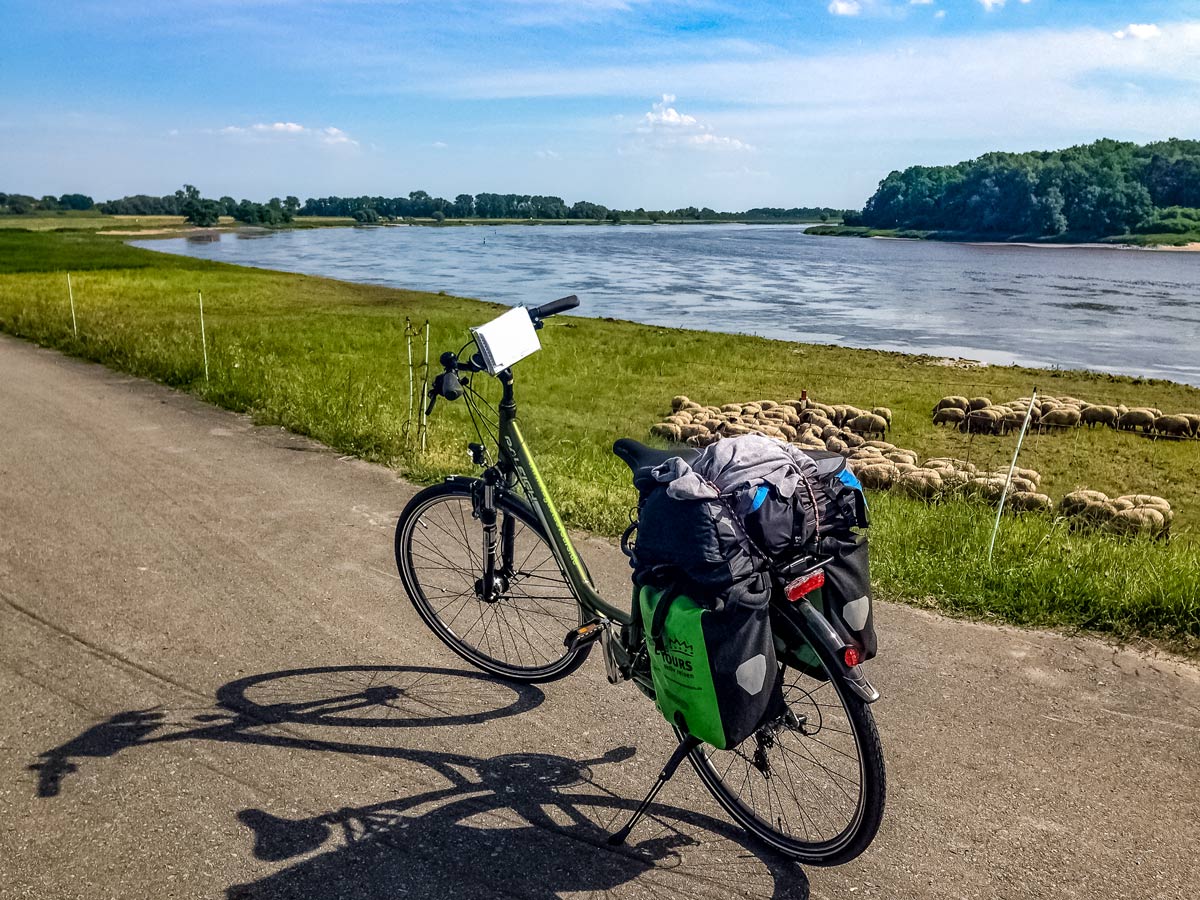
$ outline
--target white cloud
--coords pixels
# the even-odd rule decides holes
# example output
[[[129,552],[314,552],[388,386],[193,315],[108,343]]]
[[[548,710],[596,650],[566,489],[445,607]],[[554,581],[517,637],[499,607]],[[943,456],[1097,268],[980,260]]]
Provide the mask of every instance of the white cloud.
[[[446,149],[449,145],[441,140],[432,142],[430,146],[435,149]]]
[[[278,122],[270,124],[259,123],[251,126],[251,129],[260,133],[299,134],[303,133],[307,130],[304,126],[291,122]]]
[[[663,94],[660,102],[653,103],[651,111],[646,113],[643,118],[644,122],[649,126],[686,127],[691,127],[698,124],[696,118],[690,115],[681,114],[673,107],[669,105],[677,100],[674,94]]]
[[[555,151],[547,149],[540,149],[535,152],[535,156],[540,159],[547,160],[557,160],[561,159],[561,155]]]
[[[946,11],[943,9],[938,9],[934,14],[934,19],[944,19],[946,16]]]
[[[860,14],[862,9],[861,4],[856,0],[831,0],[827,8],[830,13],[834,15],[845,16],[856,16]]]
[[[698,120],[695,116],[679,112],[672,104],[677,100],[675,94],[663,94],[661,100],[652,104],[651,110],[642,116],[635,131],[640,139],[627,149],[654,149],[663,150],[676,147],[686,147],[721,150],[751,151],[755,149],[752,145],[737,138],[714,133],[711,126]]]
[[[1005,4],[1006,0],[979,0],[985,11],[990,12],[998,8],[1002,8]]]
[[[909,0],[910,5],[918,6],[931,5],[935,0]]]
[[[1156,24],[1130,24],[1126,28],[1113,33],[1113,36],[1119,39],[1124,39],[1127,37],[1139,40],[1147,40],[1161,36],[1161,29]]]
[[[720,149],[745,150],[754,150],[753,146],[738,139],[725,136],[719,136],[709,132],[693,135],[687,137],[687,143],[694,146],[705,147],[712,147]]]
[[[228,136],[245,137],[262,140],[281,139],[301,139],[327,145],[337,145],[359,147],[359,143],[341,129],[331,126],[320,128],[310,128],[294,122],[276,122],[272,123],[257,123],[247,126],[228,125],[218,130],[219,134]]]

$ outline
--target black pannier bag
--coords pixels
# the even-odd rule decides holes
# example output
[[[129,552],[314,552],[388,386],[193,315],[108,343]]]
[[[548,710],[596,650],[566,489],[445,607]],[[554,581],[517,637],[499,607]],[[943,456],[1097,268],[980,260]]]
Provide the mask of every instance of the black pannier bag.
[[[737,745],[782,708],[782,695],[768,610],[773,583],[763,560],[751,548],[735,510],[736,497],[718,495],[707,499],[672,498],[665,483],[645,493],[640,511],[637,543],[632,551],[637,601],[643,623],[658,708],[665,718],[685,732],[723,750]]]
[[[771,690],[746,695],[745,666],[765,661],[773,675],[778,667],[767,612],[774,588],[774,569],[807,554],[831,557],[825,568],[828,588],[809,597],[866,659],[875,652],[867,577],[866,541],[852,529],[868,524],[860,486],[839,455],[811,457],[796,448],[760,435],[746,435],[712,444],[689,463],[676,457],[652,470],[657,485],[644,488],[640,505],[637,540],[631,555],[660,712],[672,723],[718,747],[733,746],[751,733],[777,708],[780,696],[776,678]],[[807,670],[822,671],[815,657],[795,659]],[[685,647],[694,655],[685,658],[671,650]]]
[[[864,659],[874,656],[877,648],[872,621],[866,538],[853,530],[868,525],[861,486],[839,454],[811,455],[762,435],[748,435],[719,441],[705,449],[689,464],[676,457],[653,470],[658,486],[643,489],[636,545],[631,552],[635,583],[647,633],[660,709],[668,720],[693,734],[696,726],[679,722],[680,718],[723,722],[725,746],[732,746],[754,731],[780,700],[777,685],[769,696],[757,696],[748,709],[692,712],[678,702],[680,696],[703,697],[749,700],[736,691],[736,662],[763,655],[774,673],[777,663],[766,620],[776,569],[804,555],[827,558],[825,587],[807,596]],[[701,629],[711,669],[712,689],[697,690],[691,672],[689,687],[670,683],[669,656],[662,655],[673,640],[694,644]],[[823,678],[820,663],[810,650],[789,661]],[[686,637],[671,632],[686,626],[682,609],[707,613],[703,627],[691,619]],[[654,615],[662,601],[683,594],[680,613]],[[721,634],[753,637],[745,646],[717,648]],[[720,747],[709,723],[708,734],[694,734]]]

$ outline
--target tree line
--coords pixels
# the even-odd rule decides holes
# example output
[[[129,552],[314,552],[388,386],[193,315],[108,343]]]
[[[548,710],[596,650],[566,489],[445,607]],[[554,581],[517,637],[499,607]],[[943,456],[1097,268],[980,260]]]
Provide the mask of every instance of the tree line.
[[[297,216],[350,217],[365,223],[410,218],[581,220],[620,222],[625,221],[759,221],[840,219],[846,211],[827,207],[755,208],[740,212],[719,212],[709,207],[690,206],[671,210],[617,209],[589,201],[578,201],[570,205],[558,196],[490,193],[458,194],[453,201],[419,190],[397,197],[372,196],[308,198],[302,205],[297,197],[272,198],[264,204],[223,195],[218,199],[204,198],[193,185],[187,185],[170,195],[158,196],[138,194],[98,203],[85,195],[73,194],[37,199],[30,196],[0,193],[0,214],[46,213],[67,210],[92,210],[111,215],[155,216],[184,216],[187,221],[200,226],[214,225],[222,215],[247,224],[274,225],[290,223]]]
[[[860,213],[850,213],[844,224],[884,228],[951,231],[983,235],[1045,237],[1075,235],[1086,238],[1177,230],[1200,216],[1200,141],[1175,139],[1143,145],[1106,139],[1061,150],[1018,153],[995,152],[950,166],[913,166],[885,177]]]

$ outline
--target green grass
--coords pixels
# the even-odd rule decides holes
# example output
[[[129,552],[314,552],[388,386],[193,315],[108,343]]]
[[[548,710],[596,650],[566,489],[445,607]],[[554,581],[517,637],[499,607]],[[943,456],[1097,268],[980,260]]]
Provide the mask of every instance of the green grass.
[[[210,263],[131,248],[103,235],[11,232],[0,234],[0,330],[183,389],[215,403],[309,435],[340,450],[395,466],[413,481],[430,481],[467,467],[464,443],[472,435],[464,405],[440,402],[431,421],[428,453],[413,453],[405,439],[409,397],[404,318],[431,323],[431,355],[463,345],[468,325],[489,320],[501,307],[463,299]],[[611,320],[560,317],[541,333],[544,350],[517,367],[521,420],[566,520],[607,535],[622,531],[634,498],[625,468],[608,450],[616,436],[644,437],[679,392],[706,403],[796,397],[803,388],[824,401],[890,406],[895,413],[893,441],[925,454],[968,456],[979,465],[1007,465],[1015,438],[971,438],[929,425],[929,409],[945,393],[985,394],[998,402],[1026,394],[1035,383],[1043,393],[1067,393],[1099,401],[1150,404],[1169,410],[1200,410],[1200,390],[1167,382],[1009,367],[958,370],[937,359],[644,326]],[[1020,463],[1043,471],[1044,485],[1055,498],[1080,485],[1117,493],[1145,491],[1167,496],[1179,512],[1170,544],[1071,533],[1049,516],[1006,517],[993,566],[984,561],[994,510],[962,500],[933,507],[886,494],[873,497],[875,575],[885,594],[956,613],[1032,625],[1077,626],[1124,636],[1148,636],[1186,650],[1200,651],[1200,567],[1195,536],[1200,525],[1200,442],[1155,442],[1109,430],[1029,438]],[[197,289],[204,293],[212,382],[204,382],[196,302]],[[80,335],[73,338],[64,275],[71,270]],[[555,297],[553,287],[528,299],[537,303]]]

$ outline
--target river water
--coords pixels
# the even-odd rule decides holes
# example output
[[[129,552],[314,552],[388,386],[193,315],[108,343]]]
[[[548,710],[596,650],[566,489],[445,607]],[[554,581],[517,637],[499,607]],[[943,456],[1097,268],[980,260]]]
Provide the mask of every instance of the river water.
[[[1100,248],[1038,248],[806,236],[802,226],[522,226],[330,228],[251,235],[225,233],[216,238],[142,241],[141,246],[200,258],[478,298],[509,304],[537,304],[574,292],[581,297],[580,314],[621,318],[652,324],[973,359],[991,363],[1086,369],[1175,380],[1200,386],[1200,253],[1151,252]]]

